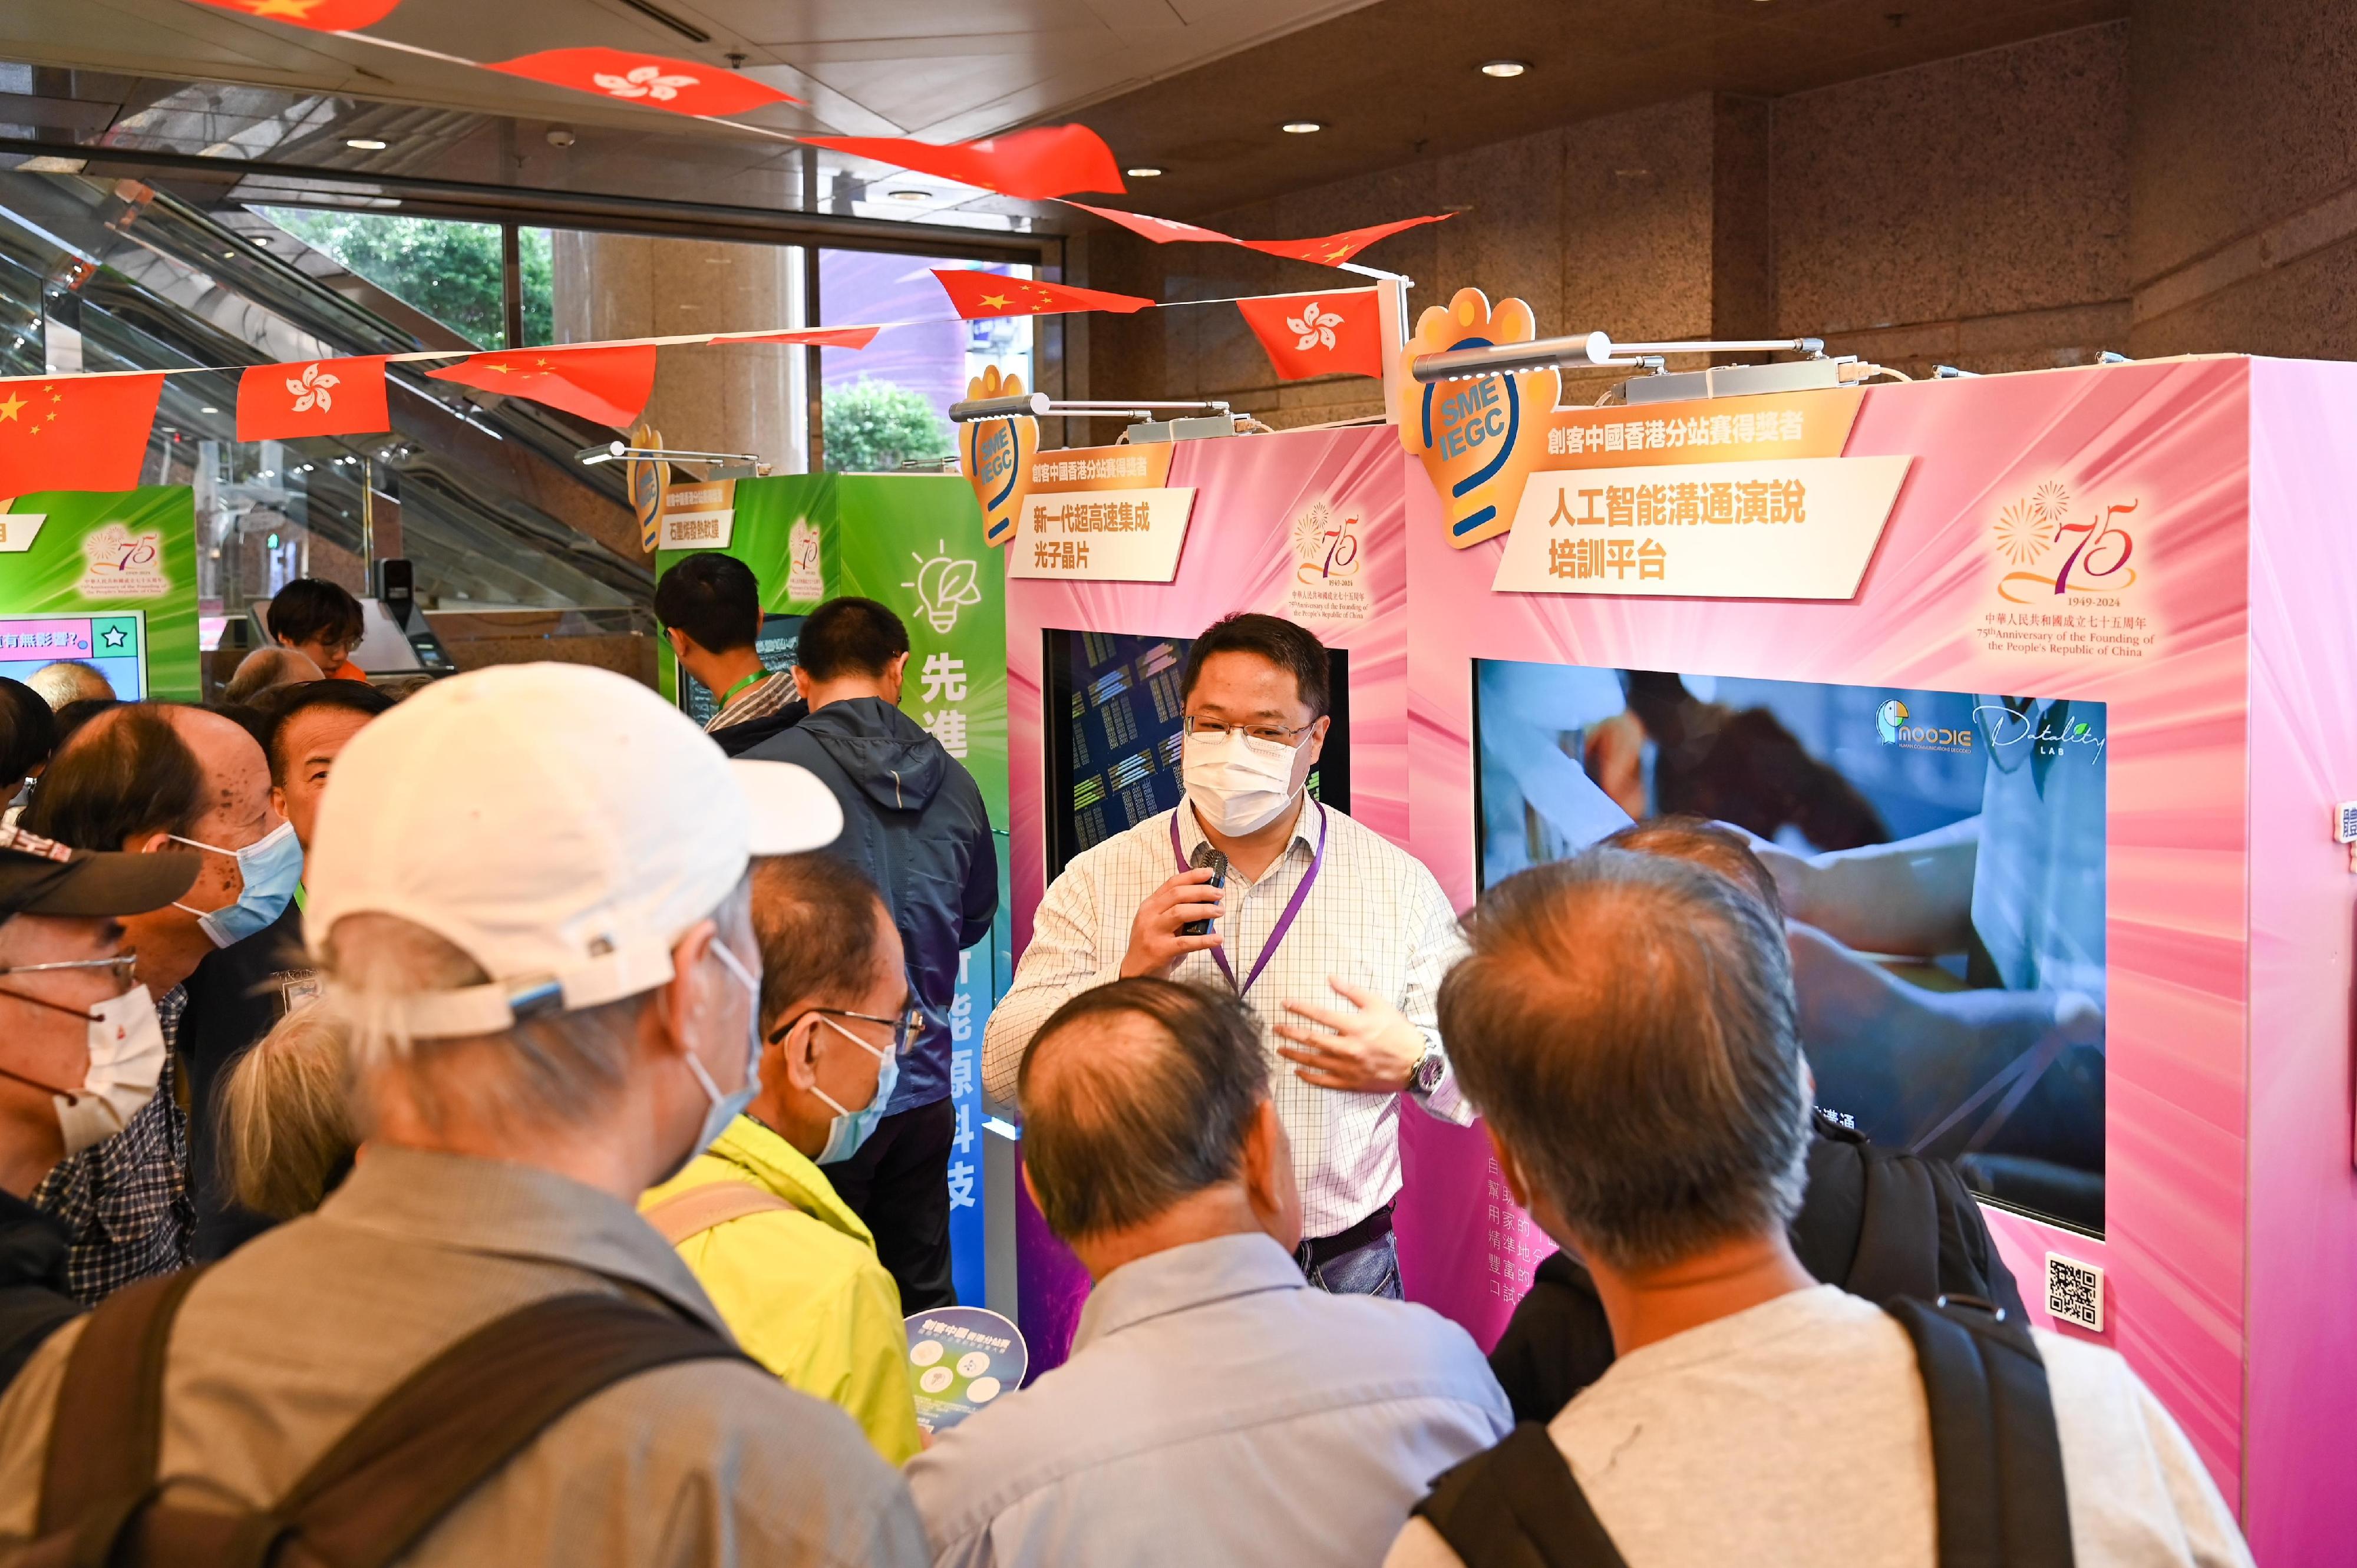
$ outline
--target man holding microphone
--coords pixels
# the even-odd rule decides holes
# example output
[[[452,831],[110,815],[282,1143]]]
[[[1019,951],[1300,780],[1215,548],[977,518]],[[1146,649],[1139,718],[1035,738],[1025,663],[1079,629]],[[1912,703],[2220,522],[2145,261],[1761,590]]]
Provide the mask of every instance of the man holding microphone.
[[[1306,783],[1331,725],[1328,651],[1305,629],[1275,617],[1242,613],[1216,622],[1192,645],[1183,676],[1185,801],[1074,858],[1043,897],[1011,990],[994,1011],[985,1033],[985,1084],[996,1099],[1013,1103],[1017,1071],[1036,1030],[1071,995],[1120,978],[1149,974],[1242,993],[1275,1057],[1275,1101],[1290,1142],[1304,1212],[1299,1262],[1311,1282],[1337,1294],[1401,1295],[1391,1216],[1401,1181],[1396,1122],[1403,1094],[1431,1114],[1460,1125],[1473,1120],[1451,1078],[1434,1019],[1438,983],[1464,949],[1455,914],[1428,870],[1380,835],[1306,796]]]

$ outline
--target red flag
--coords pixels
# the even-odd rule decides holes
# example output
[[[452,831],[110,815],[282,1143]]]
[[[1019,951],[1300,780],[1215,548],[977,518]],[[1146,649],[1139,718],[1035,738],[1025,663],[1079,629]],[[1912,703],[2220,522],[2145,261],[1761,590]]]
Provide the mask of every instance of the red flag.
[[[727,116],[780,102],[802,102],[733,70],[659,56],[602,48],[571,48],[540,52],[488,65],[486,69],[620,101],[636,102],[693,116]]]
[[[1119,169],[1107,145],[1093,131],[1077,124],[1038,128],[974,142],[943,145],[894,137],[802,137],[807,143],[1020,199],[1043,199],[1078,191],[1125,192]]]
[[[1383,368],[1377,291],[1369,288],[1313,294],[1268,296],[1236,301],[1240,310],[1266,351],[1280,378],[1287,381],[1336,373],[1381,377]]]
[[[428,371],[430,377],[533,401],[622,429],[637,421],[651,392],[657,363],[657,348],[643,344],[560,349],[555,348],[474,354],[457,363]]]
[[[199,5],[324,32],[359,29],[378,22],[395,9],[401,0],[195,0]]]
[[[390,432],[385,380],[385,356],[251,366],[241,375],[237,403],[237,439],[244,442],[312,436],[382,434]]]
[[[1152,299],[969,270],[933,269],[933,274],[946,290],[959,317],[969,319],[1095,310],[1132,313],[1156,305]]]
[[[882,328],[877,326],[854,326],[836,328],[783,330],[775,332],[718,335],[711,340],[716,343],[769,343],[810,345],[864,350]]]
[[[1238,243],[1265,253],[1331,266],[1351,260],[1358,252],[1389,235],[1417,226],[1444,220],[1454,214],[1441,214],[1365,227],[1319,238],[1293,241],[1242,241]]]
[[[66,376],[0,381],[0,498],[53,489],[122,490],[138,486],[164,378],[157,374]]]
[[[1176,220],[1066,200],[1064,204],[1103,218],[1156,242],[1164,243],[1184,241],[1240,244],[1244,243],[1227,234]]]

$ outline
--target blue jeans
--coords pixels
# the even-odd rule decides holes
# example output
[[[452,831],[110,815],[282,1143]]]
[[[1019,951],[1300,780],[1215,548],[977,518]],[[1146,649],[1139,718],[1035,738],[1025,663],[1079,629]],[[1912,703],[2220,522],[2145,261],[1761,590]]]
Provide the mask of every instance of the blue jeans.
[[[1403,1299],[1394,1235],[1388,1231],[1375,1240],[1313,1266],[1309,1263],[1307,1243],[1296,1254],[1310,1283],[1331,1294],[1365,1295],[1394,1300]]]

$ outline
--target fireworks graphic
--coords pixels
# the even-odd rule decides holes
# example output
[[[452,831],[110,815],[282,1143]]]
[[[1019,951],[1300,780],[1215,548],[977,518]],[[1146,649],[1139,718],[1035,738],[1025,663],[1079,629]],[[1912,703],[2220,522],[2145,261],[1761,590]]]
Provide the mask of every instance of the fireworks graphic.
[[[2070,497],[2066,488],[2059,482],[2050,481],[2040,486],[2031,498],[2029,504],[2032,510],[2040,521],[2049,524],[2058,524],[2063,521],[2069,510]]]
[[[2037,559],[2053,541],[2052,520],[2060,517],[2060,511],[2050,515],[2042,512],[2036,499],[2017,500],[2003,510],[1995,525],[1999,549],[2015,565],[2024,565]],[[2050,489],[2060,493],[2060,486],[2047,486],[2040,491],[2040,498]]]

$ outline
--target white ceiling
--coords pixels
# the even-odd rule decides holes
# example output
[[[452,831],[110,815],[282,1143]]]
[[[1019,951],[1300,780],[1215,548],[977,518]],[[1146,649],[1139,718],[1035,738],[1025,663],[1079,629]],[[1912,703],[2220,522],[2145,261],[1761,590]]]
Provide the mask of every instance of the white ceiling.
[[[558,47],[600,45],[724,64],[731,50],[743,52],[746,72],[809,102],[806,109],[783,104],[744,117],[775,128],[955,140],[1066,116],[1085,106],[1368,4],[1370,0],[651,0],[711,38],[701,45],[620,0],[408,0],[368,33],[388,40],[486,62]],[[33,63],[149,76],[221,81],[628,127],[668,119],[667,130],[686,129],[678,118],[350,39],[264,21],[180,0],[10,0],[0,4],[0,56]]]

